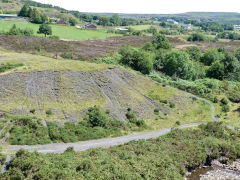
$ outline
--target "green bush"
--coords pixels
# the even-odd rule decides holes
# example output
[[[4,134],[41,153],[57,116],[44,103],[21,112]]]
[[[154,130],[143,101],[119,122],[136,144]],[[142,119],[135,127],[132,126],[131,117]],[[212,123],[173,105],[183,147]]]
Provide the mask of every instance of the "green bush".
[[[172,47],[170,43],[169,45],[169,42],[167,38],[168,37],[164,37],[166,36],[161,34],[156,34],[154,37],[154,39],[152,43],[155,44],[156,44],[158,50],[159,49],[171,49]]]
[[[174,50],[174,51],[171,52],[166,54],[164,62],[161,64],[163,64],[162,71],[168,75],[171,76],[175,76],[184,79],[188,79],[190,80],[194,78],[195,74],[195,70],[193,64],[190,60],[190,58],[188,54],[186,52]]]
[[[33,114],[35,114],[36,110],[35,109],[31,109],[29,112]]]
[[[228,100],[226,98],[222,98],[220,102],[221,102],[222,105],[227,105],[228,104]]]
[[[189,36],[187,40],[190,41],[205,41],[206,39],[206,38],[203,34],[199,33],[193,33],[193,34]]]
[[[60,55],[62,58],[67,59],[73,59],[73,54],[71,53],[64,53]]]
[[[109,120],[106,114],[101,111],[99,107],[95,106],[88,109],[87,117],[83,120],[87,121],[92,127],[100,126],[98,127],[106,127],[107,124]]]
[[[0,155],[0,165],[3,166],[1,165],[5,164],[6,159],[6,155],[3,155],[1,152]]]
[[[223,105],[222,107],[222,111],[225,112],[229,112],[230,110],[230,106],[228,105]]]
[[[153,67],[152,57],[149,53],[139,50],[136,49],[129,46],[126,46],[121,48],[119,53],[122,55],[121,60],[120,58],[120,63],[124,65],[126,65],[134,69],[135,70],[142,72],[144,74],[148,74],[152,71]]]
[[[51,111],[50,109],[46,111],[46,115],[50,116],[53,115],[52,109]]]
[[[60,39],[60,37],[55,35],[52,35],[47,38],[58,40]]]
[[[209,66],[211,65],[218,60],[218,61],[222,61],[220,60],[224,59],[224,54],[220,52],[219,53],[217,49],[210,49],[206,51],[203,55],[201,59],[201,63],[202,61],[205,65]]]
[[[0,73],[3,72],[4,72],[11,69],[18,67],[20,67],[24,65],[23,63],[11,64],[13,63],[7,63],[5,64],[1,64],[0,67]]]
[[[202,57],[202,53],[199,47],[195,46],[190,46],[192,47],[188,47],[186,51],[190,56],[191,59],[193,60],[200,61],[201,57]]]
[[[175,106],[176,106],[174,102],[169,102],[170,108],[175,108]]]
[[[220,79],[218,80],[223,80],[225,74],[224,69],[224,64],[220,63],[222,62],[217,61],[213,63],[207,71],[207,77],[211,78]]]
[[[67,152],[74,152],[74,148],[73,147],[69,147],[64,151]]]
[[[28,28],[24,29],[16,28],[18,27],[14,24],[7,34],[10,35],[16,35],[29,36],[33,36],[34,32],[33,29]]]
[[[164,104],[168,104],[168,101],[166,100],[159,100],[159,102]]]

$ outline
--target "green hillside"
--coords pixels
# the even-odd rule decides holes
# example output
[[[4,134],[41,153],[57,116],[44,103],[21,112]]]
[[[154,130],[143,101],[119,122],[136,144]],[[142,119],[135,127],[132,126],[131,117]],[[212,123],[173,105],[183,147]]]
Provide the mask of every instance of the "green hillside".
[[[36,115],[41,118],[62,122],[67,121],[78,121],[84,117],[84,113],[90,107],[97,105],[106,110],[110,110],[112,117],[119,120],[124,120],[126,112],[129,107],[135,112],[138,118],[146,120],[147,124],[156,129],[175,125],[177,119],[182,123],[205,121],[211,121],[211,114],[209,105],[199,101],[193,101],[190,94],[178,90],[169,86],[165,87],[136,73],[127,71],[119,67],[115,67],[110,65],[98,64],[69,60],[59,60],[28,54],[20,54],[7,51],[1,51],[1,56],[0,63],[10,63],[12,64],[23,63],[24,66],[18,67],[0,74],[0,93],[0,110],[23,115],[31,114],[29,110],[36,109]],[[49,109],[53,112],[53,116],[48,116],[44,113]],[[176,108],[170,108],[168,101],[176,104]],[[154,113],[154,109],[159,109],[159,113]],[[162,99],[167,102],[162,103]]]
[[[77,27],[69,26],[55,25],[51,25],[53,33],[53,35],[57,36],[61,39],[78,40],[85,40],[104,39],[109,37],[118,36],[122,36],[118,34],[108,33],[106,31],[102,30],[82,30],[75,28]],[[19,28],[23,29],[28,28],[33,29],[34,33],[35,36],[44,37],[44,35],[42,34],[37,34],[38,28],[39,30],[39,25],[24,21],[25,22],[13,21],[8,21],[0,20],[0,32],[3,31],[8,32],[14,24]]]

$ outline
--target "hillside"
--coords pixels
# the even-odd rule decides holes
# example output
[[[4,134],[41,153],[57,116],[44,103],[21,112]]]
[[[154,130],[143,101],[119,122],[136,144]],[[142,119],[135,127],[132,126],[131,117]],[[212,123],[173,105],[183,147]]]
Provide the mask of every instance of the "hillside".
[[[68,18],[73,17],[74,19],[74,16],[66,11],[65,9],[58,7],[54,7],[50,5],[46,4],[45,5],[40,3],[36,3],[35,1],[27,0],[7,0],[9,1],[0,0],[0,6],[4,11],[6,13],[10,13],[17,14],[23,6],[25,4],[29,5],[35,8],[36,8],[50,17],[63,18],[63,17]]]
[[[175,124],[178,119],[181,123],[190,122],[195,122],[211,120],[211,114],[209,105],[199,101],[192,101],[192,95],[168,86],[164,86],[135,73],[126,70],[120,67],[101,64],[97,64],[68,60],[59,60],[28,54],[20,54],[1,50],[1,54],[0,63],[22,63],[25,65],[0,74],[0,110],[9,112],[15,114],[30,115],[30,109],[36,109],[36,116],[48,120],[52,120],[61,122],[66,121],[77,121],[83,118],[87,108],[97,105],[106,110],[110,110],[110,114],[113,118],[124,121],[126,112],[129,107],[136,113],[137,117],[146,120],[149,125],[155,128],[165,127],[169,127]],[[176,108],[170,108],[168,104],[162,103],[163,99],[176,104]],[[45,112],[50,109],[54,115],[48,117]],[[153,112],[157,107],[160,111],[159,116]]]

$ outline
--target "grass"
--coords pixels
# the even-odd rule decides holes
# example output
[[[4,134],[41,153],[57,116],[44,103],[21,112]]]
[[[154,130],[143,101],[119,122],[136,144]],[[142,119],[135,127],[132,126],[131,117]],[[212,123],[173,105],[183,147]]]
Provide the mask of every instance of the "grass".
[[[12,70],[7,71],[3,74],[6,74],[14,72],[27,72],[42,71],[46,70],[63,71],[71,70],[74,71],[81,71],[86,72],[98,70],[103,70],[114,66],[103,64],[98,64],[81,61],[71,60],[57,60],[52,58],[24,53],[17,53],[10,51],[0,49],[0,53],[1,55],[0,59],[0,63],[14,63],[12,64],[22,63],[25,65],[20,67],[15,68]]]
[[[144,30],[148,29],[152,26],[157,28],[160,29],[160,27],[159,26],[151,25],[136,25],[132,26],[129,26],[135,30]]]
[[[87,40],[104,39],[109,37],[118,36],[122,36],[120,35],[119,35],[111,33],[107,33],[102,30],[101,31],[97,30],[82,30],[75,28],[77,27],[58,25],[51,25],[53,33],[53,35],[60,37],[60,39],[79,40]],[[29,28],[33,29],[34,31],[34,35],[41,37],[44,37],[44,35],[37,34],[38,28],[39,30],[39,25],[27,22],[14,21],[10,21],[0,20],[0,32],[3,31],[7,32],[15,23],[17,27],[22,29]]]

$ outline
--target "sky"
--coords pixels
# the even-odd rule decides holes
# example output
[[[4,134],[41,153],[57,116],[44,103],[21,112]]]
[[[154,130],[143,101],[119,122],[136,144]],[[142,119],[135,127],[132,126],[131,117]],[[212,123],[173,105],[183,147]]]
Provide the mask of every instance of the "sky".
[[[152,14],[162,14],[173,13],[196,12],[240,12],[240,0],[36,0],[36,1],[48,4],[51,4],[59,6],[69,10],[77,10],[81,12],[97,12],[120,13],[132,13],[145,14],[143,13]]]

